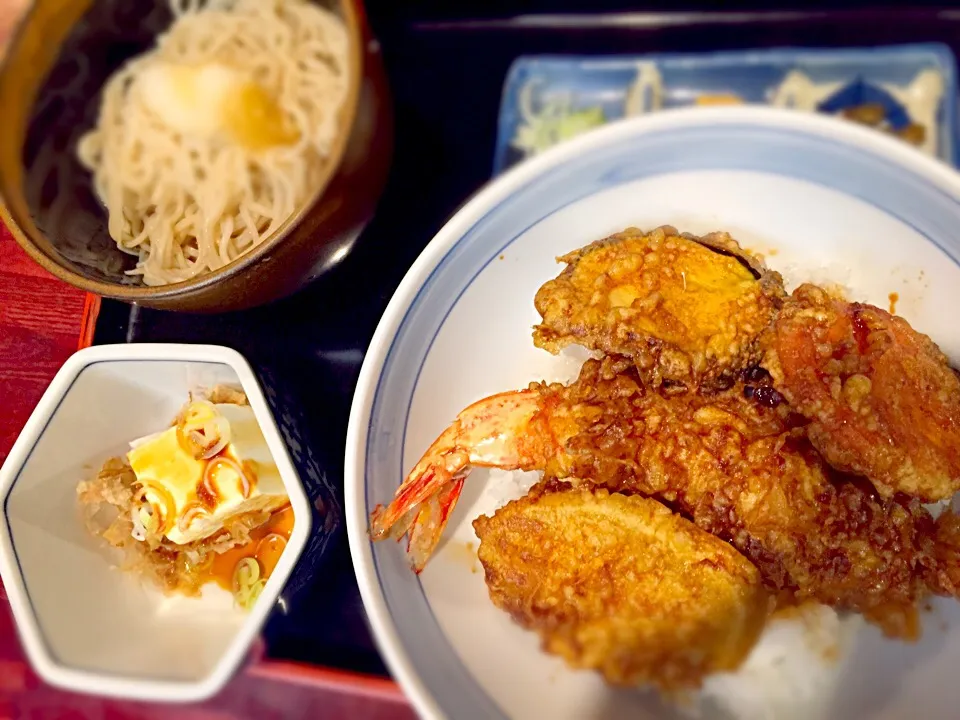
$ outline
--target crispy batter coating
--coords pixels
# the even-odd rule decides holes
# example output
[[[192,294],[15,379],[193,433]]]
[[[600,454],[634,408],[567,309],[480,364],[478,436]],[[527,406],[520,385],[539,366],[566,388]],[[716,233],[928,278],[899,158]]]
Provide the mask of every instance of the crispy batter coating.
[[[835,473],[813,449],[782,398],[762,380],[708,396],[696,393],[668,394],[643,387],[629,360],[588,361],[573,385],[538,385],[551,414],[558,419],[545,443],[556,447],[545,468],[549,476],[582,478],[594,484],[656,497],[693,520],[699,527],[729,541],[759,568],[767,586],[784,600],[817,600],[835,607],[860,611],[893,636],[913,636],[917,602],[931,592],[954,595],[955,589],[944,582],[936,549],[936,530],[932,518],[916,500],[882,502],[870,488]]]
[[[546,651],[562,656],[571,667],[598,670],[609,682],[620,685],[654,684],[665,691],[698,686],[705,674],[736,669],[751,649],[765,622],[770,604],[756,568],[729,545],[704,532],[652,499],[568,488],[561,483],[549,489],[538,486],[530,495],[506,505],[491,517],[481,516],[473,522],[480,540],[479,555],[492,601],[526,628],[539,633]]]
[[[534,303],[543,320],[534,330],[534,344],[553,353],[572,343],[634,359],[646,383],[710,388],[728,386],[737,372],[759,362],[760,352],[757,339],[772,321],[784,293],[779,273],[767,271],[759,260],[746,254],[727,233],[715,233],[702,239],[689,235],[679,236],[674,228],[664,226],[646,235],[633,227],[559,258],[568,267],[538,290]]]
[[[834,467],[869,478],[882,496],[889,497],[899,492],[931,502],[949,498],[960,489],[960,380],[948,365],[947,358],[928,337],[914,331],[906,321],[874,306],[835,299],[814,285],[803,285],[795,291],[776,320],[764,366],[773,374],[775,385],[798,411],[811,420],[808,430],[810,440]]]
[[[936,520],[938,569],[939,573],[938,580],[940,585],[954,595],[960,597],[960,516],[954,510],[946,510]]]

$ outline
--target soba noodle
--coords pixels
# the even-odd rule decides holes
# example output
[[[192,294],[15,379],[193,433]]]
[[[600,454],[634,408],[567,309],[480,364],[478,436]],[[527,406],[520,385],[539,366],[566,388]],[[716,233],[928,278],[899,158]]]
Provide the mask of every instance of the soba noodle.
[[[134,273],[152,286],[183,281],[226,265],[259,244],[281,226],[316,187],[338,129],[338,116],[347,91],[348,38],[343,22],[332,13],[305,0],[170,0],[175,20],[154,49],[133,59],[111,77],[104,89],[98,125],[81,139],[77,149],[79,160],[93,172],[95,189],[108,210],[110,235],[121,250],[139,257]]]

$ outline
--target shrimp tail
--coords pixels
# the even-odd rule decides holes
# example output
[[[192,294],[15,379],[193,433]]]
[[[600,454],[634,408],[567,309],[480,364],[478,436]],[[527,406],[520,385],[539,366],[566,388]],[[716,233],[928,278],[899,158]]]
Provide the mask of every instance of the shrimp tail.
[[[463,489],[465,478],[461,477],[447,485],[435,496],[423,504],[417,513],[409,532],[407,550],[414,571],[418,574],[422,571],[437,545]]]
[[[453,425],[439,437],[397,490],[393,499],[386,508],[377,506],[371,518],[371,536],[374,541],[389,537],[401,537],[410,529],[424,502],[435,496],[467,468],[468,459],[463,453],[456,450],[457,426]]]
[[[532,469],[542,467],[546,457],[553,452],[553,436],[533,424],[541,412],[541,392],[537,389],[501,393],[478,401],[460,413],[454,423],[440,435],[402,483],[387,507],[379,506],[371,513],[370,535],[373,541],[408,536],[407,552],[417,573],[422,570],[436,546],[461,494],[465,478],[473,467],[498,467],[506,469]]]

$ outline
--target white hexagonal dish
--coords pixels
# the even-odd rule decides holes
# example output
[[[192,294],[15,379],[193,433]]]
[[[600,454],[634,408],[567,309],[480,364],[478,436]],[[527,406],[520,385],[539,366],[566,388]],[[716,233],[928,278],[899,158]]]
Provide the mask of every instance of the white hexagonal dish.
[[[308,501],[256,378],[247,362],[236,351],[216,346],[165,344],[135,344],[92,347],[74,354],[60,370],[27,423],[0,472],[0,571],[26,653],[38,674],[52,685],[80,692],[161,701],[192,701],[212,696],[229,680],[254,640],[310,535],[311,518]],[[169,596],[114,568],[98,542],[85,528],[76,499],[77,482],[91,477],[108,457],[124,453],[129,441],[166,427],[185,401],[189,391],[224,383],[239,385],[244,389],[286,487],[296,519],[288,545],[256,604],[249,613],[234,608],[231,594],[208,584],[200,598]]]

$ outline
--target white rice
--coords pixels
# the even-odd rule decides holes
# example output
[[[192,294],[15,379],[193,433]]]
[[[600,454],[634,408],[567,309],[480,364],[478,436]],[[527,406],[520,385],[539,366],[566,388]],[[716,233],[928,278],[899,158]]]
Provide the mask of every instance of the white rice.
[[[803,607],[794,615],[772,620],[747,659],[738,671],[713,675],[707,678],[700,692],[693,698],[690,706],[682,709],[685,715],[696,718],[728,718],[738,720],[808,720],[825,716],[836,693],[837,685],[841,676],[840,668],[854,645],[854,637],[864,621],[858,616],[842,617],[830,607],[812,604]]]
[[[786,289],[790,292],[800,285],[806,283],[811,283],[848,298],[852,296],[853,284],[851,271],[849,267],[838,264],[827,264],[816,267],[797,264],[790,262],[772,263],[768,257],[767,264],[780,272],[783,277]]]

